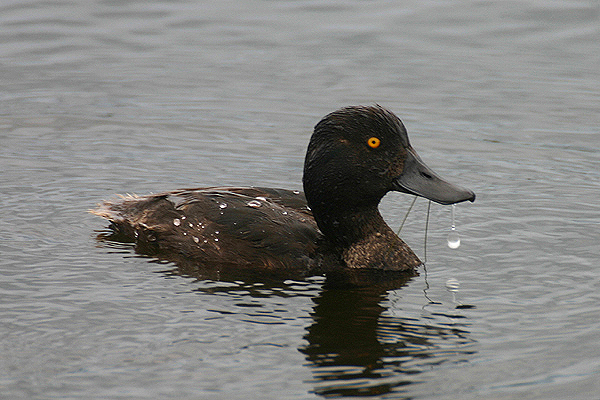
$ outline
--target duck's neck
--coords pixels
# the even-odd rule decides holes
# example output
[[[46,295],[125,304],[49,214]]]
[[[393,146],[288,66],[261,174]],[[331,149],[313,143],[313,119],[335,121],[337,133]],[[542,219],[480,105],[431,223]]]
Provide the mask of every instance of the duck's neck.
[[[335,207],[324,207],[324,209],[319,209],[319,207],[312,208],[315,219],[324,235],[333,243],[337,245],[347,247],[354,243],[367,237],[372,236],[387,230],[392,230],[385,222],[376,207],[365,209],[361,209],[354,211],[349,210],[343,205]]]
[[[337,248],[345,265],[351,268],[369,268],[391,270],[413,270],[422,263],[411,249],[394,232],[384,221],[376,206],[353,211],[349,211],[343,207],[329,207],[325,210],[313,209],[314,216],[325,238]]]

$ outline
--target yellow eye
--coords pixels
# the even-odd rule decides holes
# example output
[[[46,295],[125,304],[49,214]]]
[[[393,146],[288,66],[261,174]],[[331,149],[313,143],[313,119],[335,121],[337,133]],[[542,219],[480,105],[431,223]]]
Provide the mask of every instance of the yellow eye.
[[[379,138],[375,137],[370,137],[367,142],[368,146],[372,148],[378,148],[381,142]]]

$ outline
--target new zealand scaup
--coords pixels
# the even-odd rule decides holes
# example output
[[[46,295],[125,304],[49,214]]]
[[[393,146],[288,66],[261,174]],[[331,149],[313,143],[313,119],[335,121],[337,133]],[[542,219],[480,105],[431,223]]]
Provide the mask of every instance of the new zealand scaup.
[[[293,271],[308,274],[339,269],[372,269],[413,273],[421,261],[384,221],[378,210],[380,199],[391,190],[417,195],[441,204],[452,204],[468,200],[475,201],[475,195],[472,191],[446,182],[425,165],[410,144],[405,127],[397,116],[381,106],[348,106],[325,116],[315,127],[305,159],[303,182],[305,192],[255,187],[240,188],[224,187],[179,190],[143,196],[125,196],[115,201],[106,201],[90,212],[110,220],[112,233],[108,239],[135,243],[138,252],[165,259],[221,268],[260,269],[271,271]]]

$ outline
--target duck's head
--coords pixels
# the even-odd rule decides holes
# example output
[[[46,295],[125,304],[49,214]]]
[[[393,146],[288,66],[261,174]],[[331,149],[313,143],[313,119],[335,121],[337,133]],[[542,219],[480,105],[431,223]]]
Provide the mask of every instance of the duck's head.
[[[316,125],[308,147],[305,161],[303,182],[306,197],[319,225],[323,231],[323,216],[358,214],[366,210],[376,209],[383,196],[390,191],[398,191],[423,197],[441,204],[452,204],[475,199],[475,195],[471,190],[449,183],[434,172],[424,163],[410,144],[406,130],[402,122],[396,115],[382,107],[377,106],[353,106],[340,109],[326,116]]]

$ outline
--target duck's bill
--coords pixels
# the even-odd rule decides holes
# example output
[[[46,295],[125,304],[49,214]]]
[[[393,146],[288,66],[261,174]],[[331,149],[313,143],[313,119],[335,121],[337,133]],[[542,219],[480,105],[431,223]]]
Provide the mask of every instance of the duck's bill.
[[[453,204],[465,201],[474,201],[476,196],[471,190],[449,183],[434,172],[422,161],[412,147],[408,147],[408,155],[405,161],[403,172],[395,181],[395,190],[423,197],[443,205]]]

